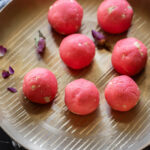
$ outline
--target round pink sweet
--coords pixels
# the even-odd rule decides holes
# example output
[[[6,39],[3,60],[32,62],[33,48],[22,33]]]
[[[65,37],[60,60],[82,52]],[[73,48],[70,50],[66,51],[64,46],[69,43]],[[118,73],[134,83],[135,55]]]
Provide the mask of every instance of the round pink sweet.
[[[112,109],[120,111],[128,111],[134,107],[137,103],[139,99],[140,95],[140,92],[138,87],[136,83],[129,77],[125,75],[124,75],[113,78],[110,82],[109,82],[105,89],[105,97],[108,103],[112,108]]]
[[[73,0],[57,0],[50,8],[48,12],[48,20],[51,25],[55,30],[61,34],[65,35],[70,34],[77,32],[80,28],[82,20],[83,14],[83,9],[77,1]]]
[[[66,65],[73,69],[81,69],[89,65],[93,59],[95,55],[95,46],[92,40],[87,37],[87,36],[80,34],[72,34],[63,39],[63,40],[60,45],[59,52],[60,52],[60,56]]]
[[[91,82],[87,80],[83,79],[79,79],[74,81],[73,81],[66,86],[65,91],[65,103],[69,110],[73,113],[80,115],[86,115],[91,113],[96,110],[99,105],[99,92],[95,85]]]
[[[147,49],[143,43],[135,38],[126,38],[117,42],[115,46],[114,47],[112,54],[112,64],[115,69],[118,73],[127,75],[132,76],[136,75],[138,73],[145,67],[147,59]]]
[[[54,98],[57,92],[57,82],[56,78],[52,72],[47,69],[43,68],[36,68],[32,70],[25,75],[23,83],[23,91],[25,96],[31,101],[36,103],[45,104],[51,102]]]
[[[130,27],[133,15],[133,10],[130,4],[125,0],[104,0],[99,7],[97,12],[97,16],[98,22],[101,28],[105,31],[110,33],[115,34],[121,33],[125,31]]]

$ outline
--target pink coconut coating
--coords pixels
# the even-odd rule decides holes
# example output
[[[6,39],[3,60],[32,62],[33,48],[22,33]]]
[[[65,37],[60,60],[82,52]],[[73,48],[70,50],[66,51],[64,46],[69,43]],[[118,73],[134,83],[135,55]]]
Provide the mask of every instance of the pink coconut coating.
[[[91,82],[87,80],[83,79],[79,79],[74,81],[73,81],[66,86],[65,91],[65,103],[69,110],[73,113],[80,115],[86,115],[91,113],[96,110],[99,105],[99,92],[95,85]]]
[[[44,104],[48,103],[53,100],[57,92],[57,82],[56,78],[52,72],[47,69],[43,68],[36,68],[32,70],[25,75],[23,83],[23,91],[25,96],[31,101],[37,103]]]
[[[70,34],[77,32],[80,28],[82,20],[83,14],[83,9],[77,1],[73,0],[57,0],[50,8],[48,12],[48,20],[51,25],[55,30],[61,34],[65,35]]]
[[[104,0],[100,5],[97,12],[97,16],[98,22],[101,28],[105,31],[110,33],[115,34],[121,33],[125,31],[130,27],[133,15],[133,10],[130,4],[125,0]]]
[[[111,107],[112,109],[120,111],[128,111],[134,107],[137,103],[139,99],[140,95],[140,91],[136,83],[129,77],[125,75],[124,75],[113,78],[110,82],[109,82],[105,89],[105,97],[108,103]]]
[[[63,41],[62,41],[59,49],[60,55],[65,64],[69,66],[70,68],[75,69],[81,69],[89,65],[93,59],[95,55],[95,46],[92,40],[87,37],[87,36],[80,34],[72,34],[63,39]]]
[[[112,54],[112,64],[115,69],[118,73],[127,75],[132,76],[136,75],[138,73],[145,67],[147,59],[147,49],[143,43],[135,38],[126,38],[117,42],[115,46],[114,47]]]

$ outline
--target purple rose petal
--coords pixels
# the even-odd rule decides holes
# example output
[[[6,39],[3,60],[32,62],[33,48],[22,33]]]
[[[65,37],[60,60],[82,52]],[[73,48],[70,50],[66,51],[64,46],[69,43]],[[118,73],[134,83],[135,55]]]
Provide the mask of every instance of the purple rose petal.
[[[37,52],[38,54],[42,54],[44,51],[46,45],[45,40],[46,39],[40,38],[38,42],[37,48]]]
[[[4,70],[2,72],[2,77],[5,79],[9,77],[10,75],[10,73],[8,71]]]
[[[13,93],[16,93],[18,91],[16,89],[12,87],[8,87],[7,90]]]
[[[7,49],[1,45],[0,46],[0,57],[3,57],[7,51]]]
[[[9,73],[10,75],[14,74],[14,70],[10,65],[9,67]]]
[[[99,44],[104,44],[106,40],[105,36],[101,33],[94,30],[92,30],[92,35],[95,40],[99,42]]]
[[[39,30],[39,38],[37,38],[39,39],[35,38],[36,46],[36,50],[39,55],[42,55],[44,52],[46,45],[45,37],[43,35]]]

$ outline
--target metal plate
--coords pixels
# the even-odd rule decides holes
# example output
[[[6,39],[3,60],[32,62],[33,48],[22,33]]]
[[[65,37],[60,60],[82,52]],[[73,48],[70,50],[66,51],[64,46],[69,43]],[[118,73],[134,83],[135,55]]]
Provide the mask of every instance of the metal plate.
[[[11,0],[1,0],[0,3],[0,13],[6,6],[7,8],[7,5],[11,2],[13,1]]]
[[[124,150],[129,149],[133,150],[140,149],[150,143],[150,101],[149,97],[150,85],[150,60],[148,59],[147,65],[144,71],[134,78],[141,89],[141,94],[140,103],[132,110],[125,113],[121,113],[111,110],[105,100],[103,91],[105,86],[110,79],[117,75],[111,65],[111,52],[104,49],[100,50],[96,49],[96,55],[94,60],[90,66],[80,71],[75,71],[68,69],[60,59],[58,50],[60,42],[64,37],[58,34],[51,29],[47,21],[47,14],[49,6],[55,1],[52,0],[14,0],[0,15],[0,44],[4,45],[9,50],[5,57],[0,60],[0,71],[7,68],[10,64],[15,70],[15,74],[8,79],[5,80],[0,77],[0,124],[5,131],[16,140],[28,149],[39,150],[43,149],[48,150],[54,149],[59,150]],[[64,88],[68,82],[81,77],[87,79],[95,83],[99,89],[101,99],[99,109],[90,115],[86,116],[78,116],[70,113],[64,105]],[[31,103],[25,99],[22,93],[22,84],[23,76],[30,70],[36,67],[44,67],[50,69],[56,76],[58,80],[59,89],[56,97],[53,103],[48,105],[37,105]],[[116,41],[122,38],[134,36],[143,42],[150,49],[150,36],[149,32],[150,22],[150,1],[146,0],[129,0],[134,9],[134,16],[132,26],[128,32],[118,35],[110,35],[105,33],[108,39],[107,43],[110,47],[112,49]],[[101,1],[99,0],[78,0],[84,9],[84,16],[82,26],[80,32],[87,35],[91,38],[91,30],[94,29],[99,30],[97,23],[96,15],[97,9]],[[46,51],[43,59],[39,61],[36,54],[34,44],[34,39],[38,34],[37,30],[41,30],[46,37],[47,45]],[[18,93],[14,94],[10,93],[5,89],[9,86],[13,86],[18,89]]]

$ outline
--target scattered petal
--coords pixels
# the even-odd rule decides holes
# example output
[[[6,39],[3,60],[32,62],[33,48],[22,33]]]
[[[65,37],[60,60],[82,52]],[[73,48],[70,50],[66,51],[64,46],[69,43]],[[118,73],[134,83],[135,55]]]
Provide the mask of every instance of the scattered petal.
[[[10,75],[10,73],[8,71],[4,70],[2,72],[2,77],[5,79],[9,77]]]
[[[45,39],[41,38],[40,38],[38,42],[37,52],[38,54],[42,54],[44,51],[46,43],[45,44]]]
[[[98,41],[100,45],[103,45],[104,44],[106,40],[105,36],[101,33],[94,30],[92,30],[92,35],[94,39]]]
[[[9,67],[9,73],[10,75],[14,74],[14,70],[10,65]]]
[[[36,50],[39,55],[39,56],[43,54],[44,52],[45,46],[46,48],[46,43],[45,39],[46,39],[42,33],[41,32],[40,30],[39,32],[39,38],[37,38],[39,39],[35,38]]]
[[[1,45],[0,46],[0,57],[3,57],[7,51],[7,49]]]
[[[106,38],[105,37],[103,34],[94,30],[92,30],[92,37],[93,35],[94,39],[99,40]]]
[[[12,87],[8,87],[7,90],[13,93],[16,93],[17,91],[18,90]]]

